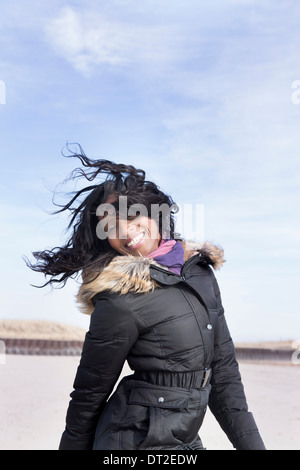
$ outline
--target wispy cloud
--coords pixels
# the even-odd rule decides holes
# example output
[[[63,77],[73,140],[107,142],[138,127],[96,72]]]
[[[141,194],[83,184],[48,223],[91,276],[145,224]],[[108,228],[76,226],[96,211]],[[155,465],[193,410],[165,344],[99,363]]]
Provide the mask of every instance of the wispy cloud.
[[[55,18],[51,19],[45,27],[45,36],[50,45],[60,56],[64,58],[78,71],[84,75],[90,75],[97,66],[114,66],[122,69],[134,65],[157,64],[164,65],[176,57],[176,51],[180,44],[174,28],[161,25],[141,25],[131,22],[123,22],[108,19],[102,14],[88,10],[84,12],[79,12],[70,7],[64,7]]]

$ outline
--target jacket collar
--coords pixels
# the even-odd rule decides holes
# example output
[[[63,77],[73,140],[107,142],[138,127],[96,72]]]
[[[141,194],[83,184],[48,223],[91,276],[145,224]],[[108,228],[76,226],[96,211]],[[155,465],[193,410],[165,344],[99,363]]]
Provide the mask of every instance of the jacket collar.
[[[117,293],[121,295],[129,292],[138,293],[145,293],[150,292],[159,287],[159,283],[170,285],[174,285],[182,280],[181,276],[176,275],[149,258],[130,256],[115,256],[108,266],[104,267],[96,277],[90,282],[82,284],[77,295],[77,301],[82,312],[87,314],[91,314],[94,308],[92,299],[97,294],[101,292],[108,291],[112,293]],[[183,271],[190,259],[189,263],[198,263],[202,265],[210,265],[215,270],[220,269],[225,261],[223,249],[209,242],[201,244],[188,241],[182,242],[184,250],[184,262]]]

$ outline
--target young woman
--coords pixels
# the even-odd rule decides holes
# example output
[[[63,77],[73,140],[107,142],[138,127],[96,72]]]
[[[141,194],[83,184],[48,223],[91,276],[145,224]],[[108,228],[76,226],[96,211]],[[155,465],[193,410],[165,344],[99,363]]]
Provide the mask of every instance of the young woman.
[[[90,326],[86,336],[66,418],[66,426],[59,445],[60,450],[118,450],[203,449],[198,433],[208,406],[236,449],[265,449],[252,415],[248,410],[232,340],[227,327],[219,290],[213,269],[219,269],[223,263],[223,250],[209,243],[199,245],[174,239],[174,201],[153,183],[146,180],[144,171],[128,166],[104,160],[89,160],[82,151],[76,155],[87,170],[80,169],[74,177],[82,176],[92,182],[99,175],[107,174],[106,180],[81,189],[60,211],[71,211],[72,236],[64,246],[49,251],[35,252],[36,264],[29,267],[50,277],[49,283],[65,284],[68,278],[81,274],[82,278],[78,299],[83,312],[91,315]],[[134,373],[122,379],[112,394],[126,360]]]

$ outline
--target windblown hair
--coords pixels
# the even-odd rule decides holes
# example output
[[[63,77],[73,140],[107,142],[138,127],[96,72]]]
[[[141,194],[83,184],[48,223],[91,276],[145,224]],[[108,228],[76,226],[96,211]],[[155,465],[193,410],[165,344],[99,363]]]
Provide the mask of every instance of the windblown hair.
[[[84,270],[84,279],[89,280],[91,274],[97,274],[97,266],[103,268],[111,262],[114,257],[121,255],[113,249],[106,239],[102,240],[97,236],[96,228],[99,221],[96,213],[98,205],[106,203],[110,199],[118,215],[119,196],[127,196],[127,207],[136,204],[142,204],[146,207],[150,218],[152,204],[166,204],[170,207],[175,205],[171,197],[162,192],[156,184],[145,179],[145,172],[130,165],[118,164],[108,160],[91,160],[85,155],[81,147],[78,143],[79,152],[74,152],[67,146],[69,154],[64,156],[78,158],[84,168],[76,168],[71,174],[68,179],[84,178],[91,182],[106,174],[106,179],[100,183],[90,185],[73,193],[73,197],[64,205],[55,204],[61,208],[53,214],[69,211],[71,215],[68,230],[72,230],[72,234],[68,241],[62,246],[48,250],[32,252],[37,262],[33,264],[26,259],[27,265],[33,270],[41,273],[50,278],[41,288],[49,284],[63,287],[69,278],[75,278]],[[170,210],[168,223],[170,237],[174,238],[174,210]],[[159,218],[159,230],[162,237],[162,228],[165,224],[160,213]]]

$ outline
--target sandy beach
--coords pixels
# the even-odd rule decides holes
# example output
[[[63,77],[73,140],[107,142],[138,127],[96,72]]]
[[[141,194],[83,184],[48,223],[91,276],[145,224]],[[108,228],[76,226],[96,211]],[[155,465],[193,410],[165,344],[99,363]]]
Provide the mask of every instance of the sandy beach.
[[[50,355],[0,354],[0,378],[1,382],[0,397],[1,401],[0,414],[0,450],[57,450],[65,422],[65,417],[80,356]],[[299,399],[300,379],[300,365],[292,365],[292,360],[283,362],[253,361],[240,361],[240,368],[250,410],[254,415],[267,449],[272,450],[300,450],[300,403]],[[59,340],[84,340],[85,329],[61,323],[36,320],[7,320],[0,320],[0,338]],[[204,445],[209,450],[233,450],[231,444],[208,409],[200,434]],[[293,353],[290,342],[239,344],[240,347],[285,349]],[[129,366],[125,365],[119,379],[131,373]]]
[[[73,382],[79,360],[79,356],[42,356],[6,355],[6,363],[0,365],[1,395],[0,422],[1,422],[0,445],[0,450],[53,450],[57,449],[64,426],[66,411]],[[290,364],[277,364],[240,362],[240,368],[248,400],[249,408],[254,415],[268,450],[300,450],[300,403],[299,399],[300,379],[300,367]],[[212,415],[208,411],[200,435],[207,450],[232,450],[232,446]],[[125,366],[121,375],[130,373],[129,369]]]

